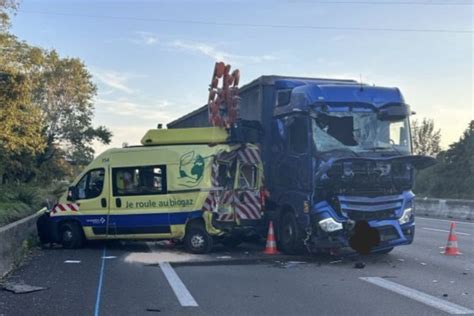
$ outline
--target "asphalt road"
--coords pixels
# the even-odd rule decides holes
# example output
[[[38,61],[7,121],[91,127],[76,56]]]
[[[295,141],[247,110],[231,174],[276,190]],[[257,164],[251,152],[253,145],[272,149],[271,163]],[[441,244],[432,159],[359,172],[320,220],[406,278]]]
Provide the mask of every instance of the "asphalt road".
[[[81,250],[48,249],[35,251],[27,263],[15,271],[4,281],[47,287],[46,290],[25,294],[16,294],[0,290],[0,315],[240,315],[425,315],[474,314],[474,223],[457,222],[458,245],[463,255],[449,258],[441,254],[446,243],[450,222],[442,220],[418,218],[414,244],[397,248],[389,255],[358,257],[307,256],[302,258],[284,256],[272,257],[264,256],[256,246],[246,245],[232,251],[217,247],[210,256],[195,256],[180,252],[178,247],[167,247],[156,243],[128,242],[95,243]],[[363,270],[354,268],[355,262],[365,262]]]

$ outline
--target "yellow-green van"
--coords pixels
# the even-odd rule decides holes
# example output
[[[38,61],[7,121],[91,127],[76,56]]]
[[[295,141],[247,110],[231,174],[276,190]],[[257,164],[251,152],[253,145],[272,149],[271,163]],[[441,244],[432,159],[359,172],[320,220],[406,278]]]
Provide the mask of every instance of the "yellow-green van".
[[[67,248],[81,247],[85,240],[110,239],[171,239],[183,241],[187,250],[196,253],[210,252],[215,239],[231,245],[240,242],[235,233],[254,228],[262,223],[262,206],[261,193],[263,170],[258,146],[248,143],[228,143],[227,130],[214,127],[164,130],[150,130],[142,139],[142,145],[108,150],[97,157],[74,181],[67,192],[49,212],[44,214],[37,223],[41,242],[58,242]]]

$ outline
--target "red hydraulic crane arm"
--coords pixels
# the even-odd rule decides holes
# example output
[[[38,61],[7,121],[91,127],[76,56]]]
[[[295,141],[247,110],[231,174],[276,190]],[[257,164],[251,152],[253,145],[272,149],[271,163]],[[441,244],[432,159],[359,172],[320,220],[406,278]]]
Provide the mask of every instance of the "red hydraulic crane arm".
[[[222,62],[216,62],[209,90],[208,107],[209,121],[212,125],[229,128],[234,124],[239,115],[239,91],[238,86],[240,78],[240,71],[237,69],[231,72],[231,66],[227,65]],[[222,87],[219,89],[219,81],[222,81]]]

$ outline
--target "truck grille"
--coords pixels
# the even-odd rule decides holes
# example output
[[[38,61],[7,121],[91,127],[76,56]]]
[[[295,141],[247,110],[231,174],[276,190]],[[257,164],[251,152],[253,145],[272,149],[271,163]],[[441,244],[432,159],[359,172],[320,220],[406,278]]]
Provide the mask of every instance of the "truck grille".
[[[341,211],[344,215],[353,220],[363,220],[367,221],[371,220],[394,219],[396,218],[396,211],[402,207],[403,203],[403,197],[398,195],[394,196],[390,196],[370,198],[366,197],[344,196],[338,197]]]

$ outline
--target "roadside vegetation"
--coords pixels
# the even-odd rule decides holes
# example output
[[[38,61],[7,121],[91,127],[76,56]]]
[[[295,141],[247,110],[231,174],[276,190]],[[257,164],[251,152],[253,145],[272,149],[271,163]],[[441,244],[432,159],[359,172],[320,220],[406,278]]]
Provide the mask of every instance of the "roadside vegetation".
[[[421,139],[423,146],[417,146],[414,140],[414,151],[418,154],[427,154],[436,157],[437,164],[418,173],[416,181],[415,192],[419,196],[423,196],[439,198],[468,199],[474,200],[474,120],[470,122],[468,127],[458,141],[451,144],[447,150],[441,151],[439,145],[437,147],[435,142],[439,142],[439,132],[434,129],[433,122],[424,120],[420,125],[411,126],[414,133],[414,139]]]
[[[112,133],[104,126],[93,127],[94,106],[93,99],[97,93],[97,89],[85,64],[78,58],[61,57],[55,50],[48,50],[31,45],[19,39],[9,31],[10,21],[9,17],[14,14],[18,5],[15,0],[0,0],[0,191],[0,225],[33,213],[46,203],[46,198],[56,196],[63,189],[62,181],[69,180],[94,158],[93,140],[106,144],[110,143]]]

